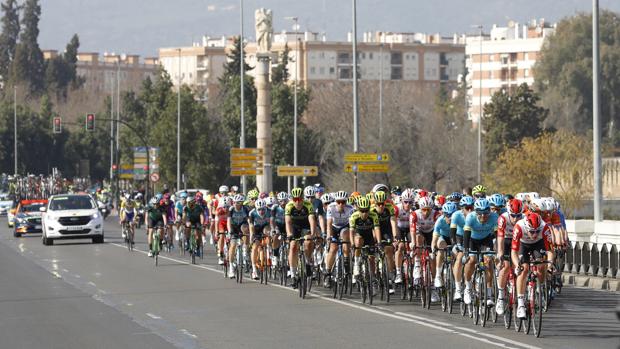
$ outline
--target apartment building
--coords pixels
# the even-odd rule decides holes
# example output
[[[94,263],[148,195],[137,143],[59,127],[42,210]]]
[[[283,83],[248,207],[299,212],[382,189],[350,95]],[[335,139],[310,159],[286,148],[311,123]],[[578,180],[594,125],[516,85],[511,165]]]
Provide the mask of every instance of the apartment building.
[[[517,86],[523,83],[533,84],[535,77],[533,73],[533,68],[536,62],[545,39],[555,31],[555,26],[548,23],[542,19],[538,21],[534,20],[524,25],[512,21],[505,27],[493,26],[489,35],[473,35],[466,38],[465,58],[468,74],[467,78],[469,106],[469,118],[477,123],[482,109],[486,103],[490,102],[492,96],[495,92],[504,90],[509,92]]]

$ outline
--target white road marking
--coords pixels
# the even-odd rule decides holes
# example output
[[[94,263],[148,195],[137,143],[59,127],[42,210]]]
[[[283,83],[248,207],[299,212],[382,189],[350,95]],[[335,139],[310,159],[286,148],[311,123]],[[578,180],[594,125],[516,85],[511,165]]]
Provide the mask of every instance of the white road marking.
[[[146,313],[147,316],[153,319],[161,319],[161,317],[150,313]]]
[[[381,307],[372,307],[354,304],[349,301],[334,299],[330,297],[326,297],[315,293],[311,293],[313,297],[345,306],[383,316],[413,323],[423,326],[473,339],[474,340],[504,348],[519,349],[519,348],[538,349],[542,348],[486,333],[482,333],[472,329],[464,328],[438,321],[401,312],[393,313],[385,312],[388,310],[383,310],[375,309]],[[194,267],[211,271],[221,274],[221,270],[206,265],[192,264],[187,261],[161,255],[158,257]],[[286,286],[278,285],[280,284],[268,283],[269,286],[276,287],[290,292],[297,293],[298,291]],[[251,278],[244,278],[244,282],[250,282],[259,283]],[[114,243],[109,244],[123,248],[127,246]],[[146,251],[135,249],[134,251],[147,255]],[[195,338],[197,337],[191,334],[185,330],[179,330]],[[488,338],[480,338],[481,335]],[[464,334],[462,331],[469,332]]]
[[[88,284],[94,287],[96,287],[96,284],[94,282],[90,281],[89,280]]]
[[[193,338],[197,338],[197,336],[191,333],[187,330],[186,329],[182,329],[178,331],[180,331],[180,332]]]

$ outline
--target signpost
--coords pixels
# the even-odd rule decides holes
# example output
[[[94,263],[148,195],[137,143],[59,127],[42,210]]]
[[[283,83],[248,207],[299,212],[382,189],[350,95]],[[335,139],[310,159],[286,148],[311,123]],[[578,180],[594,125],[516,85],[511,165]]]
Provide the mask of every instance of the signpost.
[[[372,153],[346,153],[344,159],[345,162],[389,162],[389,154],[385,153],[380,154]]]
[[[386,153],[346,153],[344,157],[345,164],[344,167],[344,172],[357,174],[358,173],[385,173],[389,172],[389,164],[390,156]]]
[[[230,165],[231,169],[230,176],[255,176],[263,174],[263,148],[232,148],[230,152]]]
[[[152,173],[150,176],[150,180],[153,182],[158,182],[160,178],[158,173]]]
[[[277,176],[281,177],[298,176],[308,177],[313,176],[318,176],[318,166],[277,166]]]
[[[389,164],[385,163],[371,164],[353,164],[347,163],[349,164],[345,164],[345,172],[350,173],[354,172],[377,173],[387,173],[389,170]]]

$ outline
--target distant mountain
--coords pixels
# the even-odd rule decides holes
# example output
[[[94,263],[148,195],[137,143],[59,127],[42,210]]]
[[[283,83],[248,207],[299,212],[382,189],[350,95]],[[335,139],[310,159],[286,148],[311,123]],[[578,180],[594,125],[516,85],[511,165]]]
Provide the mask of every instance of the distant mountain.
[[[62,50],[73,33],[79,33],[83,51],[136,53],[151,56],[156,55],[159,47],[186,45],[206,34],[214,37],[239,33],[239,0],[43,0],[40,42],[42,48]],[[358,0],[358,32],[381,30],[450,34],[472,32],[472,24],[482,24],[487,28],[494,24],[505,25],[510,19],[522,23],[532,19],[544,18],[552,22],[579,12],[591,12],[591,1],[584,0]],[[274,30],[291,29],[291,23],[283,18],[289,16],[297,16],[302,30],[325,32],[328,39],[344,39],[351,26],[351,1],[339,0],[244,0],[245,34],[254,37],[254,10],[260,7],[271,8],[274,13]],[[600,7],[620,12],[620,0],[600,0]]]

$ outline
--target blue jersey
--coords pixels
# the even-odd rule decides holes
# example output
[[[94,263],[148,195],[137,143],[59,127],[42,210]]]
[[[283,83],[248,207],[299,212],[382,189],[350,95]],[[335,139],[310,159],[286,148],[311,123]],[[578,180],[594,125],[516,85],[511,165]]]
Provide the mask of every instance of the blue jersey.
[[[229,216],[231,219],[232,226],[233,225],[238,227],[244,224],[247,224],[247,219],[249,215],[249,210],[246,206],[242,206],[240,210],[238,211],[236,210],[234,205],[229,208]]]
[[[175,204],[176,212],[180,215],[182,215],[184,205],[182,204],[181,200],[178,200]]]
[[[440,235],[444,237],[449,238],[450,237],[450,233],[451,225],[447,223],[445,215],[441,215],[441,217],[439,217],[435,223],[434,228],[434,235]]]
[[[271,216],[269,210],[265,209],[263,215],[260,215],[257,209],[253,209],[250,213],[249,216],[250,224],[252,224],[253,225],[255,229],[260,229],[261,231],[264,227],[269,225]]]
[[[280,226],[284,226],[285,224],[285,217],[284,219],[285,214],[285,210],[279,205],[274,205],[274,206],[271,210],[271,217],[273,217],[276,224]]]
[[[497,230],[498,222],[498,215],[493,212],[490,213],[486,222],[485,223],[481,223],[478,218],[476,212],[472,212],[467,215],[465,222],[464,231],[471,231],[471,239],[481,240],[493,235],[493,233]]]
[[[452,214],[451,221],[451,228],[456,228],[457,230],[457,235],[460,236],[464,236],[465,216],[462,210],[458,210]]]

